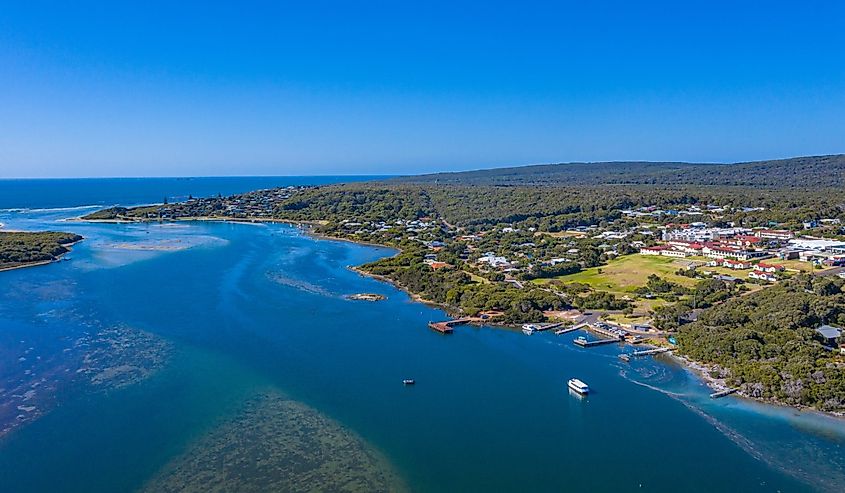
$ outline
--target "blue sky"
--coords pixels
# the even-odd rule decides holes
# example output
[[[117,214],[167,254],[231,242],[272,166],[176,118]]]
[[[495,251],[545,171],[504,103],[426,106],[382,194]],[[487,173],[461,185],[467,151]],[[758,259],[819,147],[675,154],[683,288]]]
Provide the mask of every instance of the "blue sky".
[[[109,2],[27,2],[4,5],[0,12],[0,177],[369,174],[413,173],[564,161],[635,160],[735,161],[845,152],[845,7],[842,2],[472,2],[167,2],[147,1],[117,7]]]

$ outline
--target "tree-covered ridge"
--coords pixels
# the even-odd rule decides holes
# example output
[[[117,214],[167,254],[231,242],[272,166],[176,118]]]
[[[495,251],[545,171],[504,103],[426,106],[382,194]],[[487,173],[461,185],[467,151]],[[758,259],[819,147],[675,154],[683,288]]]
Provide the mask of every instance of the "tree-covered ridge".
[[[81,236],[72,233],[56,232],[0,232],[0,269],[53,260],[69,251],[66,245],[81,240]]]
[[[829,411],[845,411],[845,365],[835,352],[823,347],[814,329],[823,324],[845,324],[845,293],[843,289],[844,280],[830,277],[800,276],[777,285],[745,296],[734,298],[703,311],[696,322],[680,327],[678,335],[680,351],[691,359],[720,366],[726,370],[729,383],[739,387],[745,395],[778,401],[786,404],[810,406]]]
[[[686,163],[680,162],[602,162],[550,164],[404,177],[394,180],[409,183],[516,186],[523,185],[561,186],[612,184],[633,184],[711,186],[741,186],[771,188],[800,188],[812,184],[817,187],[827,188],[845,186],[845,155],[799,157],[787,159],[725,164]]]

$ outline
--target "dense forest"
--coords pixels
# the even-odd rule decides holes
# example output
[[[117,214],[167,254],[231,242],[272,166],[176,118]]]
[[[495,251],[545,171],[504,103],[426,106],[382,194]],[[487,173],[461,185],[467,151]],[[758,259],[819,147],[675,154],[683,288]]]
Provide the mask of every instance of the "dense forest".
[[[49,261],[69,251],[66,245],[83,239],[80,235],[60,232],[0,232],[0,269],[14,267],[31,263]]]
[[[729,382],[740,387],[744,394],[752,397],[775,400],[782,403],[806,405],[829,411],[845,411],[845,365],[833,350],[824,349],[814,329],[824,323],[845,324],[845,293],[843,287],[844,280],[830,277],[800,276],[763,290],[715,305],[701,313],[697,321],[680,327],[678,335],[679,346],[682,353],[697,361],[718,365],[727,371]]]
[[[482,185],[516,186],[523,185],[561,186],[613,184],[685,185],[700,186],[740,186],[770,188],[804,188],[811,182],[815,187],[832,188],[845,186],[845,155],[799,157],[787,159],[725,164],[713,164],[670,162],[590,162],[551,164],[450,173],[442,173],[396,178],[398,182],[425,184]]]
[[[451,224],[477,230],[499,224],[513,224],[552,232],[578,226],[607,223],[621,218],[620,210],[649,206],[671,208],[694,204],[714,204],[736,208],[723,219],[725,223],[733,221],[749,227],[767,225],[774,221],[783,227],[798,226],[807,219],[845,217],[845,190],[774,190],[723,187],[719,188],[685,187],[666,188],[611,185],[588,187],[513,187],[434,185],[417,185],[379,182],[327,186],[308,189],[276,205],[275,216],[296,220],[326,220],[385,221],[423,217],[440,217]],[[741,211],[743,207],[763,208],[752,213]],[[678,220],[667,216],[666,221]]]

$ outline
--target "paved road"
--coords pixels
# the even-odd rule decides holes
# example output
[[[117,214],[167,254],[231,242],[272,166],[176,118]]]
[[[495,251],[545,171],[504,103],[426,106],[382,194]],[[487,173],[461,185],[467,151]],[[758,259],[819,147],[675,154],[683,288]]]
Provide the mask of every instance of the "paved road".
[[[845,272],[845,267],[836,267],[834,268],[828,269],[821,271],[814,271],[814,274],[818,276],[825,276],[838,275],[843,272]]]

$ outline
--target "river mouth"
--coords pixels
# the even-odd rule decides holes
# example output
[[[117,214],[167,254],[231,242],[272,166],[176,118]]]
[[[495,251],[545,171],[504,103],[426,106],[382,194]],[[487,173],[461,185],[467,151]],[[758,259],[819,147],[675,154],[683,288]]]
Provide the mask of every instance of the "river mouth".
[[[0,479],[16,491],[191,491],[204,481],[221,491],[301,490],[394,491],[406,486],[415,491],[542,491],[646,488],[651,491],[827,491],[829,484],[815,483],[810,476],[834,477],[842,470],[841,441],[782,420],[767,420],[764,430],[751,412],[707,400],[705,389],[682,369],[647,357],[633,363],[639,385],[621,375],[616,345],[582,349],[571,344],[574,335],[524,334],[487,327],[460,327],[448,338],[426,329],[427,321],[444,319],[444,313],[415,302],[395,288],[346,269],[391,254],[384,249],[312,238],[297,228],[276,224],[263,227],[222,223],[179,223],[180,227],[73,223],[87,240],[74,248],[73,260],[38,269],[7,272],[0,276],[0,311],[6,332],[41,336],[29,355],[42,354],[56,343],[58,359],[64,353],[58,341],[77,329],[129,327],[167,344],[166,355],[146,378],[90,394],[71,392],[41,417],[0,439]],[[792,443],[787,453],[810,453],[815,467],[795,480],[781,461],[757,459],[777,455],[777,442]],[[577,376],[596,391],[585,400],[569,396],[565,382]],[[121,382],[135,364],[114,364],[96,380]],[[55,215],[39,220],[36,213],[28,213],[27,224],[56,230]],[[385,295],[377,304],[344,299],[349,292]],[[9,388],[24,376],[8,365],[0,388]],[[672,456],[672,468],[645,467],[666,455]],[[734,433],[751,441],[752,447],[737,446]],[[141,247],[115,248],[137,240]],[[10,354],[2,363],[15,362],[19,354]],[[181,248],[148,248],[175,243]],[[713,418],[728,428],[714,427]]]

